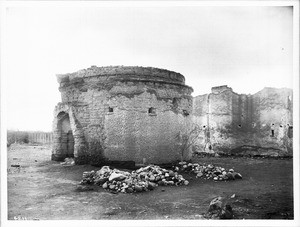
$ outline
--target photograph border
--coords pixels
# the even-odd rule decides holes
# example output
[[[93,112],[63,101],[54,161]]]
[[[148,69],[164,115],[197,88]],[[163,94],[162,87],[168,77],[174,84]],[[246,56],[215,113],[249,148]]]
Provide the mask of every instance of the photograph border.
[[[299,169],[300,164],[299,157],[299,1],[219,1],[185,1],[181,0],[177,1],[50,1],[10,1],[0,1],[1,13],[1,21],[0,40],[1,46],[0,58],[1,62],[0,67],[1,76],[0,80],[1,88],[1,152],[0,156],[1,162],[1,214],[1,225],[6,226],[39,226],[43,225],[50,226],[56,225],[89,226],[97,226],[101,225],[112,226],[200,226],[300,226],[299,217],[300,212],[299,207],[300,202],[299,195],[299,178],[300,174]],[[212,6],[216,7],[223,6],[293,6],[293,98],[294,96],[293,105],[294,137],[293,142],[293,169],[294,201],[294,220],[221,220],[134,220],[76,220],[68,221],[64,220],[34,221],[29,220],[23,221],[7,220],[7,161],[6,134],[7,127],[6,123],[7,117],[6,109],[7,103],[6,95],[7,91],[6,82],[7,66],[6,55],[8,50],[6,47],[6,39],[5,35],[7,30],[6,19],[6,9],[12,7],[82,7],[120,7],[124,6],[137,7],[149,7],[158,5],[162,7],[183,6]]]

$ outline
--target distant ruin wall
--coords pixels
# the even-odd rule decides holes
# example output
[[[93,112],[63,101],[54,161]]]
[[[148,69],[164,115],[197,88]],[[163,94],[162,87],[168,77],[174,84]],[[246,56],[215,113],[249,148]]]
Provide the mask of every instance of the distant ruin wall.
[[[283,154],[292,155],[292,131],[293,127],[292,114],[292,89],[287,89],[265,88],[259,92],[253,95],[236,94],[232,89],[226,86],[222,86],[212,88],[212,93],[195,97],[193,101],[193,121],[203,128],[201,135],[196,144],[197,149],[201,151],[225,153],[242,146],[249,146],[265,148],[269,149],[269,152],[276,150]]]
[[[34,143],[47,144],[51,144],[53,141],[53,133],[51,132],[28,132],[28,137],[29,143]]]

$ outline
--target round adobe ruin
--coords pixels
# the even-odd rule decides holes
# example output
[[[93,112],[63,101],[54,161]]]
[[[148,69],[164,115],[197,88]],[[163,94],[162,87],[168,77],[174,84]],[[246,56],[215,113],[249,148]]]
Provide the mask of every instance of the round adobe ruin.
[[[101,163],[107,161],[133,161],[137,163],[167,163],[181,159],[180,143],[176,137],[180,131],[187,128],[191,124],[192,100],[192,88],[185,85],[185,77],[178,73],[162,69],[147,67],[131,67],[119,66],[101,67],[91,66],[93,67],[72,73],[57,75],[62,101],[56,106],[53,126],[54,134],[54,143],[52,155],[52,160],[62,160],[67,157],[74,157],[77,164],[86,163]],[[183,155],[188,158],[190,154],[188,152]]]

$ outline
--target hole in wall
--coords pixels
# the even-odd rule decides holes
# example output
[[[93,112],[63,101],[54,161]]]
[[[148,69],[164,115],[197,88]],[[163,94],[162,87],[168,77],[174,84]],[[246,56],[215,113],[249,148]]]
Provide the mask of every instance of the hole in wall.
[[[240,128],[243,126],[240,124],[237,126]]]
[[[151,114],[156,114],[156,109],[152,107],[151,106],[148,110],[148,113]]]
[[[293,126],[289,126],[288,129],[288,133],[287,134],[289,138],[293,138]]]
[[[188,116],[189,114],[190,113],[186,110],[183,110],[183,114],[184,116]]]
[[[274,130],[272,128],[271,133],[271,137],[274,137]]]
[[[108,107],[108,112],[112,113],[114,111],[112,107]]]
[[[177,98],[173,98],[172,101],[172,103],[174,107],[178,107],[178,99]]]

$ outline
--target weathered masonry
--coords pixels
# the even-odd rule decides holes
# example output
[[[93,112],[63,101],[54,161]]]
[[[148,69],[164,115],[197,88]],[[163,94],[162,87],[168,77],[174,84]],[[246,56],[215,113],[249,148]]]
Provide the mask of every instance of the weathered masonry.
[[[194,98],[193,103],[193,121],[203,129],[197,142],[197,149],[209,152],[229,152],[234,153],[235,149],[241,147],[245,147],[248,149],[252,149],[256,147],[257,154],[266,153],[272,155],[272,153],[288,155],[292,155],[293,147],[293,119],[292,115],[293,109],[292,94],[292,90],[284,88],[279,89],[275,88],[266,88],[252,95],[236,94],[230,87],[224,86],[213,87],[210,94],[201,95]]]
[[[185,85],[185,78],[181,74],[166,70],[147,67],[126,67],[122,66],[112,67],[93,67],[70,74],[57,75],[62,101],[55,108],[55,116],[53,124],[54,140],[52,160],[62,160],[67,157],[74,157],[76,164],[96,162],[101,162],[106,160],[117,161],[133,161],[137,163],[166,163],[180,159],[180,145],[176,137],[179,132],[189,128],[192,122],[192,88]],[[183,158],[189,158],[190,153],[186,152]]]
[[[178,160],[182,158],[187,159],[191,157],[192,153],[191,149],[182,149],[183,140],[178,139],[193,129],[195,125],[201,128],[200,133],[193,147],[194,151],[200,152],[235,153],[242,149],[250,150],[259,155],[270,154],[291,156],[293,151],[293,107],[292,89],[265,88],[253,95],[237,94],[229,87],[225,86],[213,87],[210,94],[201,95],[192,98],[193,89],[185,84],[185,77],[178,73],[161,69],[146,67],[126,67],[122,66],[110,67],[93,67],[69,74],[57,75],[62,101],[55,107],[53,129],[54,134],[52,160],[63,160],[67,157],[74,157],[77,164],[84,163],[101,163],[107,161],[133,161],[137,163],[166,163]]]

